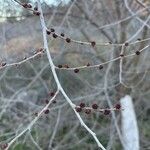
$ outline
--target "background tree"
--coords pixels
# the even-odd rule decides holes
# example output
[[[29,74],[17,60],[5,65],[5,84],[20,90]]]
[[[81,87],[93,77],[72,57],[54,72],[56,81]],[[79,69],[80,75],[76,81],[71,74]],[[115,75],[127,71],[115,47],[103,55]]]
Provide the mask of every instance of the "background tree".
[[[47,35],[49,47],[53,62],[57,68],[56,71],[61,84],[63,88],[73,103],[78,106],[82,103],[91,107],[96,104],[101,108],[113,108],[116,104],[120,103],[120,99],[127,95],[131,97],[133,101],[138,123],[140,138],[140,148],[144,150],[150,148],[149,141],[150,137],[149,128],[149,121],[148,117],[150,108],[149,101],[149,68],[150,64],[149,53],[149,3],[145,1],[141,3],[136,0],[116,0],[112,1],[108,0],[87,0],[74,0],[64,4],[63,2],[55,6],[51,6],[46,3],[41,4],[47,28],[56,30],[49,35]],[[0,142],[3,146],[14,138],[25,129],[34,119],[37,114],[46,104],[56,90],[56,85],[45,53],[43,53],[43,40],[39,16],[33,15],[33,11],[27,10],[16,3],[12,1],[6,1],[4,7],[4,12],[1,16],[7,20],[0,22],[1,41],[0,39],[1,47],[0,93],[0,118],[1,122],[0,129]],[[41,149],[45,150],[50,149],[58,150],[91,149],[98,150],[97,146],[92,137],[80,124],[74,113],[63,96],[59,94],[53,103],[49,108],[32,127],[31,130],[22,135],[12,146],[11,148],[15,150],[24,150],[28,149],[33,150]],[[89,114],[85,110],[79,113],[84,121],[96,134],[99,139],[106,149],[112,149],[119,150],[124,148],[121,126],[121,111],[112,111],[108,116],[107,113],[93,112]],[[30,2],[33,9],[37,3]],[[25,3],[30,1],[19,1]]]

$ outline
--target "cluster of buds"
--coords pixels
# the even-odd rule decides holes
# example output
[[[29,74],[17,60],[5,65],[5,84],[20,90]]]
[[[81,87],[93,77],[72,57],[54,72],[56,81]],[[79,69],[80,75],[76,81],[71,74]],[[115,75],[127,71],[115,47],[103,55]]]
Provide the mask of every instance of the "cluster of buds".
[[[95,103],[90,106],[92,107],[86,107],[85,103],[81,102],[78,106],[75,107],[76,111],[79,112],[83,112],[87,114],[91,114],[93,112],[100,112],[104,114],[104,115],[108,115],[112,112],[110,111],[116,111],[121,110],[121,105],[120,104],[116,104],[113,108],[103,108],[105,109],[99,108],[99,106]]]
[[[48,96],[53,97],[55,96],[55,92],[50,92],[49,91]],[[56,103],[55,99],[53,102],[54,103]]]
[[[32,4],[28,3],[23,3],[17,2],[24,7],[24,8],[29,10],[33,12],[33,14],[39,16],[40,14],[39,10],[38,12],[38,7],[36,6],[33,8]]]
[[[69,65],[67,64],[63,65],[58,65],[58,68],[61,68],[59,69],[64,68],[69,68]],[[75,68],[74,71],[74,73],[79,73],[79,69],[77,68]]]
[[[53,28],[49,29],[46,30],[47,35],[51,35],[50,34],[55,32],[55,29]]]
[[[53,97],[55,96],[55,92],[50,92],[49,91],[48,96]],[[47,108],[47,109],[44,110],[44,113],[47,114],[51,111]],[[47,97],[45,100],[46,105],[47,104],[49,103],[49,99]],[[52,103],[55,104],[56,102],[56,100],[53,100]]]
[[[48,36],[49,35],[52,33],[52,37],[55,38],[59,37],[60,38],[67,42],[67,43],[71,43],[72,40],[74,43],[82,44],[82,46],[85,42],[73,40],[73,39],[67,37],[66,38],[64,33],[57,34],[53,28],[49,29],[46,30]],[[92,41],[88,43],[85,44],[88,44],[91,43],[89,44],[93,47],[95,47],[96,43],[95,41]],[[52,32],[52,30],[53,30],[53,31]]]
[[[31,9],[32,7],[33,6],[29,3],[22,3],[22,6],[25,8],[27,8]]]
[[[68,64],[63,65],[59,64],[57,67],[60,69],[66,69],[70,68]],[[74,69],[72,67],[71,70],[73,69],[74,72],[75,73],[79,73],[80,69],[80,67]],[[97,66],[99,70],[102,70],[104,68],[103,65],[97,65],[96,68]],[[87,63],[87,65],[83,67],[85,68],[86,67],[90,67],[91,66],[90,63]]]
[[[50,92],[49,92],[45,98],[41,100],[43,101],[44,101],[44,102],[46,105],[49,104],[50,100],[48,100],[54,97],[56,92],[52,92],[54,91]],[[47,108],[44,110],[44,114],[49,114],[50,111],[49,108]],[[57,102],[54,98],[52,101],[53,104],[56,104]],[[40,113],[36,112],[32,115],[37,116],[38,116],[38,114]]]
[[[60,65],[62,64],[58,65],[58,68],[69,68],[69,65],[68,64]]]
[[[72,41],[76,43],[84,45],[82,44],[92,45],[90,46],[95,47],[96,43],[95,41],[87,42],[73,40],[67,37],[68,38],[65,38],[65,34],[63,33],[59,34],[55,33],[53,33],[53,38],[55,38],[59,37],[63,39],[65,39],[66,42],[69,43]],[[22,3],[16,0],[17,3],[21,5],[25,8],[30,10],[34,12],[32,13],[39,16],[40,14],[39,10],[38,12],[38,7],[36,6],[33,8],[32,4],[28,3]],[[102,45],[115,44],[114,42],[113,44],[110,40],[109,42],[103,43],[102,44]],[[48,36],[51,32],[55,32],[55,30],[51,31],[50,32],[48,28],[47,31]],[[128,44],[130,43],[126,42],[123,44],[121,45],[128,46],[130,45]],[[141,41],[140,37],[139,39],[138,37],[137,41]],[[140,54],[139,51],[135,54],[139,55]],[[98,44],[96,45],[101,45],[99,44]]]
[[[52,35],[52,37],[56,39],[58,37],[64,40],[68,43],[70,43],[72,40],[69,38],[64,36],[66,35],[64,33],[58,34],[56,33],[54,28],[51,28],[46,30],[47,35],[53,34]]]

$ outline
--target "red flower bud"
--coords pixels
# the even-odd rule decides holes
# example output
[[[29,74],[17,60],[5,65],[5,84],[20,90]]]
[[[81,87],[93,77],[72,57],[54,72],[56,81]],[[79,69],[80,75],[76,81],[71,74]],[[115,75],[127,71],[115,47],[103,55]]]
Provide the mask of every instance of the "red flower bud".
[[[69,43],[71,42],[71,39],[70,38],[66,38],[66,42]]]
[[[91,44],[93,47],[97,44],[96,43],[95,41],[92,41]]]
[[[75,108],[77,112],[81,112],[82,110],[82,108],[80,107],[75,107]]]
[[[84,108],[85,107],[85,103],[81,102],[80,105],[81,108]]]
[[[77,73],[79,72],[79,69],[75,68],[77,69],[74,69],[74,72]]]
[[[106,109],[104,111],[104,115],[109,115],[110,114],[110,110]]]
[[[92,104],[92,108],[95,109],[99,108],[98,107],[98,105],[96,104]]]
[[[49,109],[47,109],[43,112],[46,114],[50,113],[49,112]]]
[[[115,107],[115,108],[119,110],[120,108],[121,110],[121,105],[120,104],[116,104]]]
[[[140,55],[140,51],[136,51],[135,53],[136,55]]]
[[[100,70],[104,68],[103,67],[102,65],[99,65],[99,68]]]

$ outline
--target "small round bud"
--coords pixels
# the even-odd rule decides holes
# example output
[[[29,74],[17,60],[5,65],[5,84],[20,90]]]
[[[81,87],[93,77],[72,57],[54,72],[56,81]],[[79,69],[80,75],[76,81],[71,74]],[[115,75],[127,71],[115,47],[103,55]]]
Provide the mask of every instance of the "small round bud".
[[[65,36],[64,33],[59,34],[63,37]]]
[[[66,42],[69,43],[71,42],[71,39],[70,38],[66,38]]]
[[[57,38],[58,37],[57,34],[53,33],[52,37],[53,35],[53,38]]]
[[[115,107],[115,108],[119,110],[120,108],[121,110],[121,105],[120,104],[116,104]]]
[[[120,57],[124,57],[124,54],[120,54]]]
[[[38,7],[36,5],[34,8],[35,11],[38,11]]]
[[[141,41],[141,39],[139,38],[136,40]]]
[[[99,68],[100,70],[104,68],[103,67],[102,65],[99,65]]]
[[[98,105],[94,103],[93,105],[92,103],[92,108],[95,109],[99,108],[98,107]]]
[[[124,45],[127,46],[130,44],[126,42]]]
[[[55,32],[55,29],[53,28],[49,29],[52,31],[50,32]]]
[[[50,35],[51,33],[51,31],[47,29],[46,31],[47,35]]]
[[[140,55],[140,51],[136,51],[135,53],[136,55]]]
[[[87,65],[87,67],[90,66],[90,63],[87,63],[86,67]]]
[[[104,111],[104,115],[109,115],[110,114],[110,110],[106,109]]]
[[[50,113],[49,112],[49,109],[47,109],[43,112],[46,114]]]
[[[82,108],[80,107],[75,107],[75,108],[77,112],[81,112],[82,110]]]
[[[74,72],[77,73],[79,72],[79,69],[75,68],[77,69],[74,69]]]
[[[95,40],[94,42],[93,40],[91,43],[91,47],[92,45],[94,47],[96,44]]]
[[[62,68],[63,66],[62,65],[58,65],[58,68]]]
[[[81,102],[80,105],[81,108],[84,108],[85,107],[85,103]]]
[[[50,92],[49,94],[52,98],[55,94],[55,92]]]

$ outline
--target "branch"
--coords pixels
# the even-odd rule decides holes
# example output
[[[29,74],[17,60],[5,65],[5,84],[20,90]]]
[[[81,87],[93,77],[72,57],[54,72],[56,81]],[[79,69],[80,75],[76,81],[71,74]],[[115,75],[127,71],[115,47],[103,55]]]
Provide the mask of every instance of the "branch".
[[[41,110],[30,124],[20,133],[8,143],[5,149],[6,150],[8,150],[13,143],[20,137],[28,131],[30,131],[32,127],[36,122],[37,120],[38,122],[38,120],[45,111],[46,110],[47,110],[50,105],[56,97],[59,92],[59,90],[57,90],[57,91],[53,97],[45,107]]]
[[[100,142],[97,137],[95,133],[86,125],[77,111],[76,112],[75,105],[70,99],[65,92],[60,83],[58,77],[56,73],[55,66],[52,60],[50,52],[48,46],[47,38],[46,29],[47,29],[46,27],[44,18],[41,6],[40,0],[38,0],[38,7],[40,14],[40,19],[42,28],[43,36],[44,43],[44,47],[46,51],[46,52],[49,62],[54,78],[58,88],[61,92],[62,93],[66,100],[72,108],[74,111],[82,126],[92,135],[98,146],[99,147],[103,150],[106,150]]]

